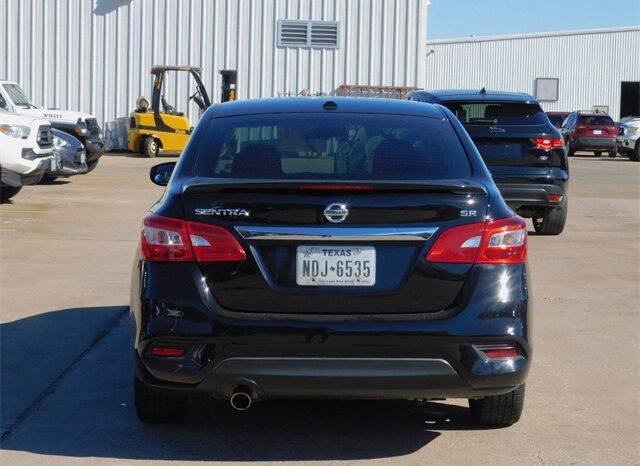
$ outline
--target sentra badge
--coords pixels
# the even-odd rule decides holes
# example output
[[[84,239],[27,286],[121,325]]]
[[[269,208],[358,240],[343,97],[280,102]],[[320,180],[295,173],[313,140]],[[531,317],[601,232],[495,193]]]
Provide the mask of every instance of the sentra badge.
[[[195,208],[195,214],[201,216],[211,216],[230,217],[234,218],[241,217],[250,217],[249,211],[245,209],[235,208]]]

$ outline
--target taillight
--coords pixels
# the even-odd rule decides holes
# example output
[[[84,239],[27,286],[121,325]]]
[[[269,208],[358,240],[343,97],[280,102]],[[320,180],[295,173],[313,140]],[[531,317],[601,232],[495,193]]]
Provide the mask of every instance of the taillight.
[[[186,222],[182,220],[153,215],[149,215],[144,218],[141,234],[141,246],[142,254],[146,260],[153,261],[172,261],[193,262],[195,259],[186,227]]]
[[[559,138],[534,138],[534,143],[538,149],[549,150],[553,148],[560,148],[564,147],[564,141]]]
[[[195,222],[190,222],[151,214],[144,218],[141,234],[141,248],[144,259],[148,261],[210,262],[242,261],[246,259],[246,252],[230,232],[221,227]]]
[[[524,262],[526,258],[526,251],[527,233],[525,220],[518,216],[503,219],[463,225],[451,228],[442,233],[430,250],[426,258],[429,262],[442,263],[495,264],[515,264]]]
[[[187,227],[197,262],[213,262],[242,261],[246,259],[246,254],[243,248],[229,231],[221,227],[195,222],[187,222]]]

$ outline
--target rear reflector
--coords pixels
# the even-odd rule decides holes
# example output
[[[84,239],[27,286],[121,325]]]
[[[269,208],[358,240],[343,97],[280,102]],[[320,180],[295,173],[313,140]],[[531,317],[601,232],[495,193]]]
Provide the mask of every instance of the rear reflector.
[[[150,261],[209,262],[218,262],[241,261],[246,259],[245,251],[232,234],[224,228],[197,222],[190,222],[151,214],[144,218],[141,234],[141,248],[144,259]]]
[[[526,259],[527,230],[525,220],[518,216],[514,216],[504,219],[468,224],[451,228],[443,232],[429,251],[426,257],[427,261],[438,263],[497,264],[512,264],[523,263]]]
[[[564,141],[559,138],[536,138],[533,140],[537,148],[545,150],[549,150],[553,148],[560,148],[564,147]]]
[[[551,194],[550,197],[550,201],[553,202],[558,202],[562,201],[563,196],[558,194]]]
[[[498,346],[494,347],[484,346],[479,346],[475,348],[477,349],[487,357],[485,358],[490,360],[501,359],[512,359],[520,357],[518,349],[514,347],[510,346]]]
[[[185,354],[185,350],[182,348],[166,347],[158,346],[154,346],[151,350],[151,355],[155,356],[168,357],[180,357]]]

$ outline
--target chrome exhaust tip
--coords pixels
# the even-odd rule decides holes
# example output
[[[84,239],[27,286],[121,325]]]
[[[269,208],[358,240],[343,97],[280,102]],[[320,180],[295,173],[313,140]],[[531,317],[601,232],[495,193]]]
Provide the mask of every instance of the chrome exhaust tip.
[[[250,394],[245,391],[239,390],[234,393],[230,398],[230,404],[235,410],[242,411],[249,409],[252,403],[252,399]]]

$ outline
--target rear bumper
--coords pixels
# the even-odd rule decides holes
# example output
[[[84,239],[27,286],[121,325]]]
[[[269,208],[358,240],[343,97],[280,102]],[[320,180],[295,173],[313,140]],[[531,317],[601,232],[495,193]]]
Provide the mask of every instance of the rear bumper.
[[[563,186],[540,184],[514,184],[504,183],[497,185],[503,197],[507,203],[512,209],[516,210],[524,206],[557,207],[561,205],[565,195],[565,190]],[[560,200],[552,200],[554,195],[561,196]]]
[[[291,315],[235,313],[219,308],[205,284],[196,265],[138,262],[133,275],[131,308],[136,375],[148,385],[162,391],[203,394],[220,398],[229,397],[238,386],[248,387],[260,398],[365,398],[388,399],[427,398],[471,398],[508,392],[524,383],[530,367],[528,275],[525,266],[481,266],[471,272],[468,289],[462,292],[459,311],[447,318],[433,319],[423,315],[367,315],[349,316]],[[506,361],[486,361],[476,347],[486,345],[506,344],[517,347],[521,357]],[[186,350],[183,357],[161,357],[150,355],[152,346],[178,347]],[[496,298],[496,283],[501,281],[505,287],[503,296]]]
[[[613,150],[616,148],[616,142],[615,138],[607,138],[585,137],[580,137],[575,140],[571,142],[571,150],[603,150],[605,151],[610,149]]]

